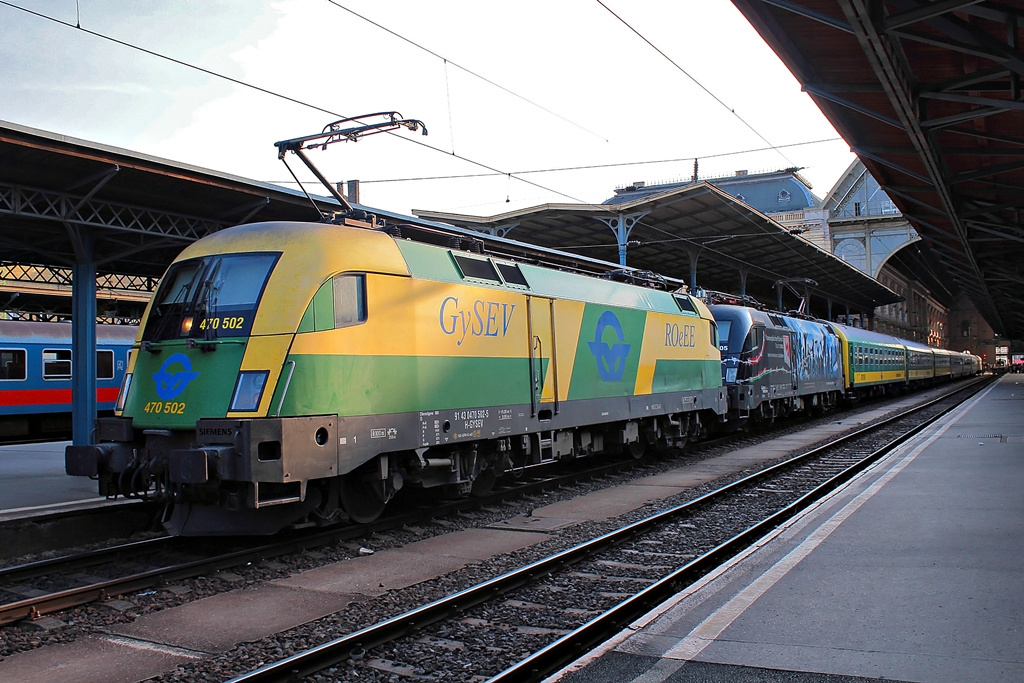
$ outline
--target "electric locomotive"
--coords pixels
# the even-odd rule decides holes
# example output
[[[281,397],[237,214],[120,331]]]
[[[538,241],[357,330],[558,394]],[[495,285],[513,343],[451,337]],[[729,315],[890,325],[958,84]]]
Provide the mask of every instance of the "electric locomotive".
[[[820,413],[835,408],[843,392],[843,382],[839,338],[829,326],[821,322],[733,303],[712,303],[709,308],[719,326],[723,381],[729,395],[729,418],[726,424],[732,428],[744,427],[748,422],[766,424],[797,411],[812,409]]]
[[[541,263],[515,259],[511,241],[487,238],[496,250],[484,250],[484,237],[404,226],[401,233],[335,224],[264,223],[229,228],[193,243],[171,264],[146,312],[114,417],[98,419],[95,444],[66,448],[67,473],[97,478],[100,495],[146,496],[167,502],[164,524],[176,534],[272,533],[292,524],[374,520],[401,487],[446,488],[463,493],[485,492],[499,475],[512,468],[612,451],[640,455],[647,446],[678,447],[727,413],[716,324],[705,303],[679,291],[624,282],[643,278],[608,263],[588,274]]]

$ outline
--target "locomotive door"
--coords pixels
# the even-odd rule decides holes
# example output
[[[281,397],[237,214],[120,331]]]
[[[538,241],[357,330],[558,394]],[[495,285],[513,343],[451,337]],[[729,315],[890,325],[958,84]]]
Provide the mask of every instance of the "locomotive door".
[[[540,297],[527,296],[527,306],[531,416],[544,420],[550,419],[558,410],[555,338],[554,300]]]

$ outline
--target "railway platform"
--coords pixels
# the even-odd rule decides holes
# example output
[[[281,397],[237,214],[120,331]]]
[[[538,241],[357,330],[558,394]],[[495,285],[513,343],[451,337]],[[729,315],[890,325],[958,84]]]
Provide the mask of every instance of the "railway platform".
[[[1007,375],[805,514],[773,532],[724,567],[663,604],[589,654],[546,680],[550,683],[693,683],[700,681],[835,683],[878,679],[921,682],[1024,681],[1024,435],[1024,377]]]
[[[97,496],[95,481],[84,478],[68,476],[64,470],[64,450],[69,441],[58,441],[8,445],[0,446],[0,521],[80,506],[92,506],[105,501]]]

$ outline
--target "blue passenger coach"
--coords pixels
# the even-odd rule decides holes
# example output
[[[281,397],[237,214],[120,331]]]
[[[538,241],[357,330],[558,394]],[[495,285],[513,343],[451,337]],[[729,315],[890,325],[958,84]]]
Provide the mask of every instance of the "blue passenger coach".
[[[72,361],[71,324],[0,320],[0,438],[5,439],[65,435],[70,432]],[[129,354],[137,333],[137,327],[126,325],[102,325],[97,327],[97,346],[96,359],[97,381],[96,399],[98,411],[108,413],[113,411],[122,379],[128,364]]]

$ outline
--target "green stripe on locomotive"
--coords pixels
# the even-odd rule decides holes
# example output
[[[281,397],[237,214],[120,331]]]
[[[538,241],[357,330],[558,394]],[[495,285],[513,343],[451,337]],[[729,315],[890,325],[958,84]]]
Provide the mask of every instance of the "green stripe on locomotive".
[[[652,389],[653,393],[695,391],[718,386],[721,381],[721,362],[717,360],[704,361],[690,360],[660,360],[656,363]]]
[[[523,359],[491,358],[312,355],[303,354],[288,357],[295,364],[280,415],[338,414],[343,417],[465,408],[530,403],[530,380],[527,361]],[[271,404],[275,414],[285,385],[280,383]]]

